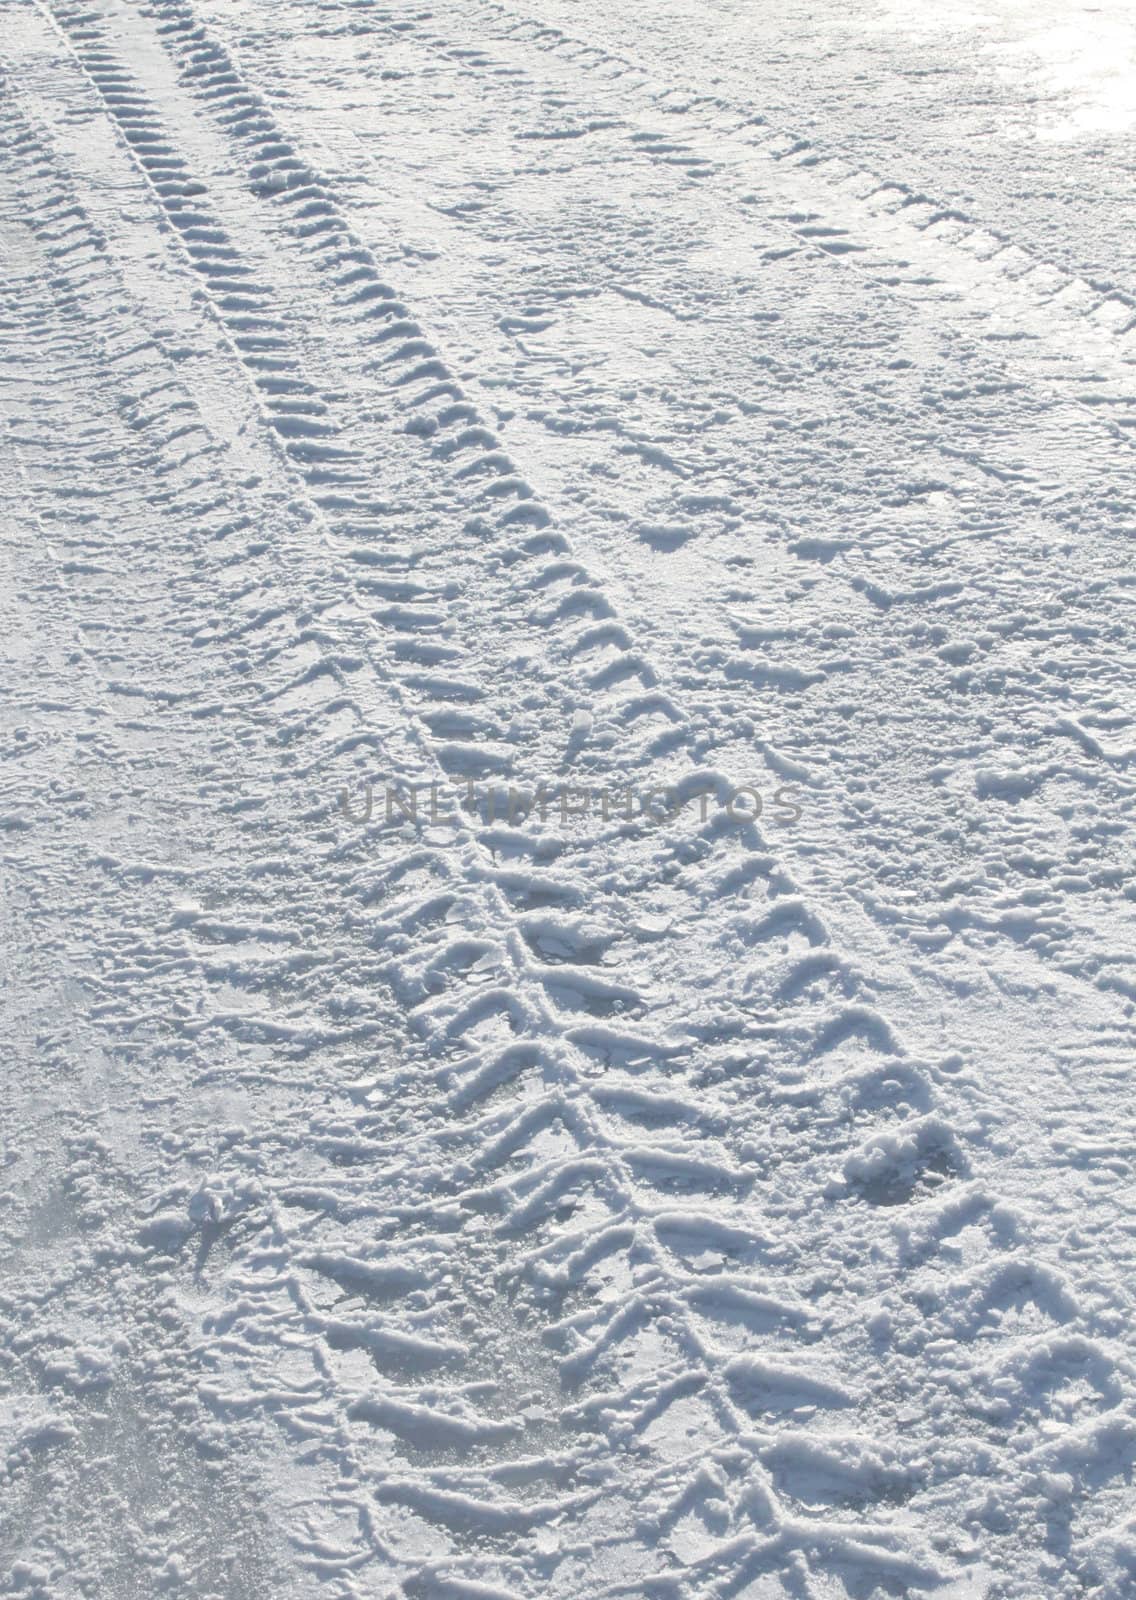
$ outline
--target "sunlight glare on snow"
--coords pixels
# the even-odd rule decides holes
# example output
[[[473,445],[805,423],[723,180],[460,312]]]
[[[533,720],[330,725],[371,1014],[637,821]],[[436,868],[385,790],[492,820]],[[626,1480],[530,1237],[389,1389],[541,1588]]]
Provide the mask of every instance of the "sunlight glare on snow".
[[[1034,96],[1034,137],[1051,141],[1072,141],[1094,133],[1118,133],[1136,125],[1136,11],[1123,0],[1099,6],[1070,5],[1056,0],[992,0],[977,7],[966,0],[911,4],[906,0],[882,0],[874,26],[957,32],[971,28],[984,37],[980,51],[990,59],[1001,77],[1023,90],[1023,109]]]

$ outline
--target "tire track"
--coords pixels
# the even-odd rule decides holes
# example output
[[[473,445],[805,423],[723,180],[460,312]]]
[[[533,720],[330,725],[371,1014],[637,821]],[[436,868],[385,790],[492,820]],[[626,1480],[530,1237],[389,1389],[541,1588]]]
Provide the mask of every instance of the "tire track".
[[[408,24],[330,1],[320,12],[349,16],[350,35],[374,33],[395,42],[418,33],[461,71],[512,68],[534,52],[560,61],[590,81],[617,125],[629,112],[662,120],[656,129],[640,127],[630,135],[637,153],[674,173],[677,181],[730,187],[742,214],[760,204],[762,221],[799,247],[908,301],[927,300],[981,341],[992,338],[1005,351],[1009,321],[1025,344],[1014,348],[1013,358],[1037,382],[1060,393],[1127,446],[1136,422],[1133,364],[1136,347],[1136,304],[1125,290],[1036,259],[1007,236],[894,179],[881,177],[782,129],[773,128],[753,109],[654,78],[638,62],[492,2],[447,17],[447,32],[434,34],[425,18]],[[1054,336],[1061,332],[1069,349],[1055,361]],[[500,51],[493,59],[485,51],[487,32]],[[570,128],[564,137],[587,134],[587,129]]]
[[[665,114],[670,125],[694,129],[716,141],[714,154],[696,155],[692,144],[687,165],[694,178],[725,164],[721,143],[736,144],[793,174],[788,182],[803,204],[820,208],[796,225],[784,217],[780,224],[803,245],[901,290],[917,285],[920,279],[887,252],[905,233],[914,248],[930,240],[939,254],[945,282],[998,284],[1001,299],[1027,304],[1044,318],[1043,327],[1063,322],[1076,329],[1092,355],[1110,357],[1110,373],[1131,383],[1136,331],[1136,303],[1124,289],[1104,282],[1091,282],[1070,269],[1031,256],[1010,235],[912,188],[900,178],[880,175],[785,128],[774,128],[757,110],[658,79],[633,60],[491,1],[473,8],[479,19],[495,18],[494,38],[514,40],[561,57],[588,75],[602,75],[619,85],[620,95],[630,94]],[[838,214],[859,215],[864,231],[881,235],[882,249],[858,241],[857,230],[834,225]],[[665,153],[672,160],[683,153],[669,143]]]
[[[151,1200],[143,1162],[123,1161],[110,1106],[136,1089],[129,1068],[88,1009],[90,964],[108,952],[104,939],[82,937],[106,874],[88,860],[130,774],[113,747],[114,735],[130,736],[98,703],[114,700],[116,678],[97,672],[85,596],[102,584],[116,556],[132,551],[126,526],[106,535],[101,519],[143,475],[157,503],[186,514],[199,511],[202,485],[222,454],[205,429],[185,422],[193,409],[156,356],[153,340],[123,317],[123,287],[105,270],[104,243],[48,156],[42,132],[18,118],[11,78],[4,71],[0,134],[5,181],[0,199],[0,235],[8,245],[0,315],[0,386],[4,400],[8,573],[19,602],[4,620],[34,631],[25,655],[17,652],[18,626],[5,634],[16,666],[5,686],[5,801],[8,829],[4,865],[11,994],[33,996],[26,1015],[15,1004],[4,1019],[12,1116],[7,1131],[2,1311],[5,1329],[3,1470],[5,1502],[0,1581],[12,1593],[153,1592],[191,1571],[209,1593],[257,1596],[278,1592],[286,1572],[258,1510],[247,1435],[234,1429],[234,1457],[208,1449],[208,1421],[193,1389],[201,1370],[173,1280],[160,1271],[138,1272],[135,1232]],[[173,1502],[182,1509],[172,1548],[155,1537]],[[153,758],[162,762],[162,737],[153,730]],[[92,396],[91,365],[104,380]],[[75,828],[92,842],[76,851]],[[78,732],[63,719],[77,711]]]

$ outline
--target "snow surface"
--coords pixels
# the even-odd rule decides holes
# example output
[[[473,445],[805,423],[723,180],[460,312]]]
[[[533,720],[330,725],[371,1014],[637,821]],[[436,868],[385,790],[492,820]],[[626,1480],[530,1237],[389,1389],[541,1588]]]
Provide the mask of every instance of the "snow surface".
[[[759,7],[736,0],[455,0],[435,10],[360,0],[3,0],[0,39],[0,406],[4,1122],[0,1128],[0,1593],[49,1600],[187,1595],[203,1600],[597,1600],[1068,1600],[1136,1595],[1136,1146],[1133,912],[1136,274],[1130,227],[1136,120],[1136,13],[1120,0],[859,0]]]

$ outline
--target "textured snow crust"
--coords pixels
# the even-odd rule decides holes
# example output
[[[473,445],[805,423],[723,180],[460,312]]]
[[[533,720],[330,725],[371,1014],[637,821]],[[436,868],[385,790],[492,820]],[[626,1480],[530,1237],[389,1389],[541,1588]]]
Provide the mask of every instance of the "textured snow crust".
[[[1136,1592],[1136,1148],[1133,903],[1136,275],[1129,230],[1136,46],[1130,11],[1043,4],[825,7],[463,0],[432,10],[359,0],[0,0],[0,822],[3,1120],[0,1130],[0,1594],[50,1600],[188,1595],[200,1600],[897,1600],[1124,1600]]]

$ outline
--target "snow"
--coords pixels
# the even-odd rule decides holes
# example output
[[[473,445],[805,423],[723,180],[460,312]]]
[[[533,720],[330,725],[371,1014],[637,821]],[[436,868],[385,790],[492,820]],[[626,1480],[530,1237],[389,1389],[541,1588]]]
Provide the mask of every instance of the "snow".
[[[457,3],[437,12],[352,0],[7,0],[0,46],[0,401],[4,423],[0,842],[5,1114],[0,1132],[0,1593],[59,1600],[109,1596],[755,1600],[1126,1600],[1136,1583],[1132,820],[1136,282],[1126,221],[1136,76],[1129,8],[1045,3],[744,7],[732,1]]]

